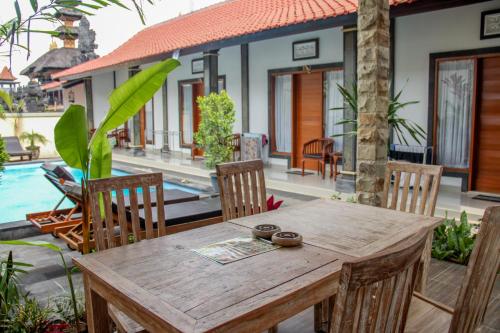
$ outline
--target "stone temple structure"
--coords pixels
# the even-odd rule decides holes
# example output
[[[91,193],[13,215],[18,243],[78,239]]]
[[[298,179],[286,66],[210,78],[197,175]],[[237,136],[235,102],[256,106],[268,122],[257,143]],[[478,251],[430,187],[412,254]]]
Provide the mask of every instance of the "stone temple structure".
[[[68,9],[61,9],[57,16],[64,24],[57,28],[57,36],[63,43],[63,47],[58,47],[54,40],[52,43],[49,50],[20,72],[21,74],[29,77],[31,81],[27,86],[19,88],[15,94],[14,99],[24,99],[26,104],[26,111],[31,112],[38,112],[46,110],[53,111],[60,111],[63,107],[63,95],[62,86],[63,82],[53,81],[51,77],[52,74],[98,57],[94,51],[98,47],[95,43],[95,32],[90,27],[89,20],[79,12]],[[78,26],[74,25],[76,21],[80,21]]]

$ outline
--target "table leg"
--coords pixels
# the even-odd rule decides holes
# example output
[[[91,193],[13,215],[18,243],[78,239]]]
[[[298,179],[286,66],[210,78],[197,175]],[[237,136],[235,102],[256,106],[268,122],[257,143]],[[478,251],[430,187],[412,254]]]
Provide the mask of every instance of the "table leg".
[[[107,301],[94,291],[92,289],[92,284],[91,279],[85,271],[83,275],[85,295],[85,299],[87,318],[87,327],[89,333],[107,333],[111,332],[111,321],[109,317],[108,312]]]

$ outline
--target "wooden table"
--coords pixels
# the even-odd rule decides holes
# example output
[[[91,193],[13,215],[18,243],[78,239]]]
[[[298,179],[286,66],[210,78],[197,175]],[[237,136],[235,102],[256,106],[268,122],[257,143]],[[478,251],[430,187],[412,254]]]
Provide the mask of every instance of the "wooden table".
[[[89,332],[105,332],[108,328],[107,304],[110,303],[152,332],[261,332],[335,294],[337,290],[342,263],[353,258],[374,253],[393,245],[414,233],[422,227],[435,227],[442,219],[412,215],[395,211],[329,200],[316,200],[275,211],[209,226],[84,256],[72,259],[83,272],[87,305]],[[222,265],[195,254],[192,250],[212,243],[250,234],[250,227],[263,223],[275,223],[285,230],[297,231],[303,235],[304,243],[300,248],[282,248],[228,264]]]

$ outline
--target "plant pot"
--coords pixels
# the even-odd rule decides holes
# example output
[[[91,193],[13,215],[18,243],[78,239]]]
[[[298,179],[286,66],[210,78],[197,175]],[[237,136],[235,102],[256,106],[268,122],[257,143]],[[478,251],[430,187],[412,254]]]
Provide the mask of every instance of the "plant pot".
[[[217,180],[217,176],[215,172],[212,172],[209,174],[212,187],[215,193],[220,193],[219,188]]]
[[[29,146],[24,148],[32,152],[32,159],[34,160],[39,158],[40,154],[40,147],[38,146]]]

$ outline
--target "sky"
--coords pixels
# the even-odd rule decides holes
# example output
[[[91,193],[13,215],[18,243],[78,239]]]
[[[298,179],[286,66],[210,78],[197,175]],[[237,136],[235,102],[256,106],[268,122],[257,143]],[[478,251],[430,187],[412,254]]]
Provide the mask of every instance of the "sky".
[[[154,0],[155,5],[149,5],[145,0],[144,9],[146,20],[146,25],[142,24],[137,14],[134,10],[129,11],[116,6],[112,6],[107,8],[97,10],[94,16],[88,17],[91,28],[96,31],[96,43],[98,46],[96,53],[101,56],[105,55],[115,49],[135,34],[148,26],[156,24],[178,16],[222,1],[223,0]],[[26,52],[22,50],[18,50],[13,54],[12,61],[12,71],[19,81],[24,84],[28,82],[28,78],[19,74],[20,71],[43,54],[49,50],[49,46],[51,42],[51,37],[43,34],[34,34],[31,38],[31,54],[28,60],[26,58]],[[4,22],[16,15],[14,10],[13,1],[7,0],[0,0],[0,22]],[[22,12],[30,13],[31,9],[29,0],[19,0]],[[43,24],[45,25],[37,24],[36,29],[54,29],[58,26],[47,23]],[[0,70],[5,65],[9,66],[8,57],[0,57]],[[62,41],[56,38],[55,40],[60,48],[62,45]],[[38,0],[39,4],[46,3],[46,0]],[[123,0],[124,3],[130,4],[130,0]]]

